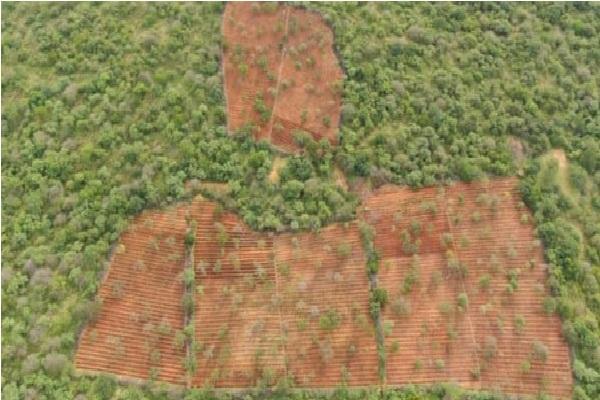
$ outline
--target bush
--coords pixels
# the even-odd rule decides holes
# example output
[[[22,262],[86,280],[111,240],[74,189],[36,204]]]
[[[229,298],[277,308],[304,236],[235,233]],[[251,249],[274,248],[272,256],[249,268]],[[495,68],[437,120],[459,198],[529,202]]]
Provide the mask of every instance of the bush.
[[[395,315],[400,316],[405,316],[409,315],[411,310],[411,306],[410,301],[402,296],[400,296],[395,299],[391,305],[391,308]]]
[[[117,389],[117,384],[114,379],[108,376],[104,375],[100,375],[92,384],[91,390],[95,397],[100,400],[108,400],[112,399]]]
[[[492,336],[486,336],[483,347],[483,357],[486,361],[490,361],[492,358],[496,356],[497,352],[497,341],[496,337]]]
[[[546,345],[541,342],[542,341],[537,340],[533,342],[532,347],[533,358],[540,361],[545,362],[547,361],[549,351]]]
[[[338,311],[334,309],[330,309],[321,315],[319,320],[319,324],[320,328],[327,331],[331,331],[338,327],[341,322],[342,318]]]
[[[63,371],[67,368],[69,363],[68,359],[65,355],[57,353],[51,353],[46,355],[42,363],[44,368],[48,374],[55,377],[63,373]]]
[[[468,307],[469,302],[467,293],[462,292],[464,293],[460,293],[457,298],[457,303],[460,310],[465,311]]]

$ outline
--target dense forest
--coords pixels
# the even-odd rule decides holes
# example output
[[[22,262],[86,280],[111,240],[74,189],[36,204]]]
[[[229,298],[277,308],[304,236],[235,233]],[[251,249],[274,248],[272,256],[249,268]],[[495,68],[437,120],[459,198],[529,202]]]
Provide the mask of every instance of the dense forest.
[[[334,31],[337,51],[345,74],[339,148],[298,135],[303,152],[287,158],[276,182],[267,178],[276,157],[284,157],[266,142],[254,142],[246,132],[227,133],[220,59],[222,3],[2,3],[2,396],[7,399],[192,399],[239,396],[213,393],[210,389],[185,391],[153,382],[142,385],[124,385],[107,376],[76,376],[71,359],[84,322],[94,319],[99,305],[93,300],[114,245],[130,218],[144,209],[162,207],[201,192],[240,214],[253,229],[274,231],[318,229],[331,222],[353,218],[360,197],[336,183],[335,168],[342,170],[351,187],[396,183],[414,187],[516,174],[521,177],[524,200],[533,211],[550,266],[548,312],[558,312],[563,320],[563,332],[572,348],[576,399],[600,398],[600,127],[600,6],[591,3],[490,4],[309,3],[299,5],[320,11]],[[501,398],[501,394],[467,393],[447,384],[428,388],[366,392],[340,388],[332,394],[293,393],[296,398],[383,398],[388,399]],[[213,194],[194,182],[227,182],[227,191]],[[285,387],[257,391],[257,397],[289,398]],[[550,150],[561,149],[567,156],[562,167]]]

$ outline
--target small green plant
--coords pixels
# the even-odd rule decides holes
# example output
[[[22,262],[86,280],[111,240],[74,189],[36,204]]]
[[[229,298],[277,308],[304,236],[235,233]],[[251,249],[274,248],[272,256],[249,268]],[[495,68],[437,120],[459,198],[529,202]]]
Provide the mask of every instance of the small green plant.
[[[490,285],[491,281],[491,278],[489,274],[485,274],[479,278],[479,288],[483,291],[485,292],[489,290]]]
[[[458,337],[458,333],[455,328],[454,325],[450,325],[447,329],[447,335],[449,339],[450,340],[452,341],[457,339]]]
[[[414,369],[417,371],[421,370],[423,366],[423,364],[422,360],[418,359],[417,359],[414,364]]]
[[[271,116],[271,109],[266,105],[262,94],[257,94],[254,104],[254,109],[259,115],[261,122],[264,123],[268,122]]]
[[[308,120],[308,112],[305,108],[304,111],[303,109],[300,116],[301,124],[302,125],[304,125]]]
[[[111,293],[112,297],[119,299],[123,298],[124,292],[124,286],[123,282],[119,280],[114,282],[111,287]]]
[[[343,258],[347,258],[351,255],[352,251],[352,247],[350,243],[346,242],[339,244],[337,248],[337,253],[339,257]]]
[[[393,313],[398,316],[406,316],[410,314],[411,309],[411,305],[409,300],[402,296],[399,296],[392,302],[391,307]]]
[[[437,211],[437,207],[435,201],[428,200],[424,200],[420,205],[420,210],[424,212],[429,213],[433,215],[436,215]]]
[[[508,271],[507,276],[508,281],[506,289],[508,294],[513,294],[518,288],[518,282],[520,271],[517,269],[512,269]]]
[[[557,305],[555,299],[551,297],[546,297],[543,302],[543,309],[545,313],[549,315],[554,313],[556,310]]]
[[[442,247],[445,249],[452,247],[453,241],[453,237],[451,233],[447,232],[442,234],[441,241]]]
[[[442,315],[447,316],[451,315],[453,310],[453,305],[448,302],[442,302],[439,306],[439,310]]]
[[[331,331],[337,328],[341,322],[342,318],[338,311],[334,309],[329,309],[320,316],[319,323],[320,328],[327,331]]]
[[[542,342],[538,340],[535,340],[532,345],[532,357],[535,359],[545,363],[547,360],[549,351],[546,345]]]
[[[521,315],[516,315],[514,319],[514,325],[515,329],[518,334],[522,334],[525,328],[525,323],[526,325],[525,318]]]
[[[438,370],[443,370],[445,367],[445,361],[442,359],[436,359],[434,363],[435,368]]]
[[[390,320],[386,320],[383,324],[383,333],[386,337],[391,335],[394,327],[394,322]]]
[[[459,310],[464,312],[468,308],[469,302],[467,293],[463,292],[459,294],[457,298],[457,303]]]
[[[450,250],[446,251],[447,262],[447,266],[449,271],[451,275],[457,278],[465,278],[468,273],[468,269],[465,264],[459,261],[459,260],[454,252]]]
[[[492,336],[487,336],[485,339],[483,346],[482,353],[484,360],[489,361],[494,357],[496,356],[497,352],[497,341],[496,337]]]
[[[530,372],[531,368],[531,364],[530,360],[527,359],[522,362],[521,361],[520,368],[521,373],[526,374]]]

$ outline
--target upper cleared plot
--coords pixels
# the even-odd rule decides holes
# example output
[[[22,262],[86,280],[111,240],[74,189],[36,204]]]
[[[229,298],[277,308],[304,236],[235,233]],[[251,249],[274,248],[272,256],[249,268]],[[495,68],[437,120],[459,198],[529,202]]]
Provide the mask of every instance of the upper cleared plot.
[[[264,139],[285,151],[292,152],[298,149],[293,139],[295,133],[301,131],[308,132],[316,141],[324,138],[336,145],[340,119],[341,95],[343,74],[333,49],[333,33],[318,14],[295,7],[278,5],[274,3],[227,3],[223,19],[224,52],[223,66],[227,104],[229,131],[236,131],[250,125],[255,139]]]

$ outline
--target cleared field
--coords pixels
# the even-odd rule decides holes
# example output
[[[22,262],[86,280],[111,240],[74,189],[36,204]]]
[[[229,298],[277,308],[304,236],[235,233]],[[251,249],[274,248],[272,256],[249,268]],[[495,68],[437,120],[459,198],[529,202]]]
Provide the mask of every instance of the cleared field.
[[[379,385],[374,325],[369,315],[369,286],[358,222],[331,225],[317,233],[273,234],[252,232],[236,215],[223,211],[213,203],[198,198],[191,203],[169,210],[142,214],[123,236],[99,295],[104,304],[98,320],[85,329],[76,357],[76,366],[81,370],[104,371],[130,377],[147,378],[151,376],[172,383],[183,384],[183,350],[175,345],[175,332],[183,327],[181,270],[183,262],[186,216],[197,222],[195,253],[196,290],[195,323],[197,368],[192,385],[236,388],[275,383],[285,377],[299,387],[326,388],[345,383],[351,386]],[[520,201],[515,178],[418,190],[386,186],[371,194],[359,211],[359,219],[375,227],[374,245],[380,254],[379,286],[388,290],[390,299],[382,314],[387,355],[386,385],[453,381],[470,388],[497,389],[516,394],[546,393],[561,398],[571,396],[572,380],[568,347],[561,335],[558,316],[544,313],[546,265],[528,212]]]
[[[346,226],[338,224],[331,225],[317,234],[307,233],[296,235],[286,234],[275,238],[275,264],[277,268],[279,300],[281,304],[282,324],[287,337],[286,355],[290,375],[294,377],[298,385],[305,387],[332,387],[344,382],[350,385],[363,386],[377,384],[377,357],[373,326],[368,311],[369,304],[368,279],[365,270],[366,259],[362,247],[357,224],[351,223]]]
[[[380,250],[383,259],[378,281],[390,292],[390,303],[383,313],[384,322],[393,327],[385,340],[388,349],[387,384],[394,385],[452,380],[471,388],[500,389],[508,393],[535,394],[542,391],[557,397],[570,397],[572,385],[568,346],[560,334],[560,318],[543,312],[543,302],[549,291],[545,288],[546,270],[541,245],[535,237],[531,216],[520,201],[515,178],[507,178],[484,183],[459,184],[443,189],[426,189],[418,192],[387,186],[376,192],[366,201],[362,215],[376,230],[375,246]]]
[[[168,210],[145,212],[135,219],[128,230],[124,233],[115,251],[108,272],[97,295],[103,304],[97,320],[86,327],[81,337],[75,359],[77,369],[113,373],[121,376],[144,379],[154,378],[178,384],[184,384],[184,370],[182,364],[184,353],[183,347],[175,345],[175,331],[183,329],[184,314],[181,301],[183,293],[181,275],[183,268],[185,221],[186,205]]]
[[[302,130],[312,135],[317,140],[325,138],[335,145],[340,117],[342,72],[333,49],[333,33],[318,14],[295,7],[278,5],[274,3],[227,3],[223,19],[224,52],[223,66],[227,104],[229,131],[236,131],[251,123],[256,138],[267,140],[282,150],[291,152],[297,149],[292,137],[296,130]]]
[[[198,222],[195,256],[196,266],[196,337],[199,347],[197,355],[198,368],[193,381],[194,386],[211,385],[215,387],[243,387],[254,386],[262,379],[275,380],[284,375],[283,344],[281,338],[281,328],[276,299],[276,280],[272,257],[273,242],[268,236],[252,232],[232,213],[219,213],[213,202],[195,201],[192,205],[191,217]]]

